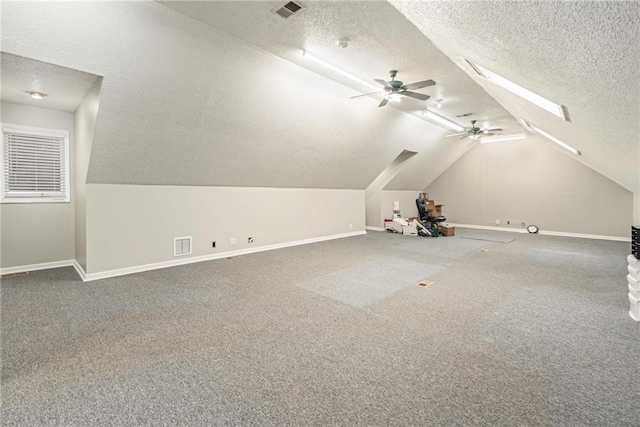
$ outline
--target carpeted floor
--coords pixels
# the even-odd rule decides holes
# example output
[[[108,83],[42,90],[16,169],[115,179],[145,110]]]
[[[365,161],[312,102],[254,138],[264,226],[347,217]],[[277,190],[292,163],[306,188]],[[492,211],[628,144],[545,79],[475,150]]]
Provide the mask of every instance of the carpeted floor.
[[[137,274],[82,284],[71,267],[45,271],[3,280],[1,297],[2,379],[2,425],[258,425],[262,426],[303,425],[596,425],[635,426],[639,425],[640,379],[640,325],[628,316],[626,257],[629,243],[494,232],[493,239],[516,239],[509,244],[464,238],[477,236],[472,230],[458,230],[458,236],[434,238],[408,237],[381,232],[356,237]],[[424,279],[435,282],[426,288],[415,285]]]

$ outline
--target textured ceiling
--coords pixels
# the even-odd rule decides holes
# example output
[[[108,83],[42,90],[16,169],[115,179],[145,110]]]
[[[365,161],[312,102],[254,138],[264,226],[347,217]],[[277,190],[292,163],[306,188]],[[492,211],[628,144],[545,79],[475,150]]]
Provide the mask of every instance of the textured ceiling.
[[[67,2],[2,2],[3,51],[104,76],[88,180],[97,183],[343,188],[365,188],[404,148],[419,153],[386,188],[421,190],[475,143],[444,138],[449,131],[420,118],[417,112],[443,98],[441,114],[467,125],[455,115],[472,112],[482,125],[503,127],[507,132],[523,130],[512,115],[520,116],[579,148],[584,154],[580,160],[630,189],[639,189],[637,44],[636,2],[610,4],[527,2],[393,2],[304,2],[308,9],[292,20],[284,20],[270,10],[280,2]],[[367,79],[386,78],[388,69],[399,69],[398,79],[408,82],[432,78],[438,85],[419,90],[432,96],[426,103],[405,98],[398,107],[377,108],[379,97],[349,98],[366,90],[302,58],[302,49],[307,49]],[[498,89],[471,73],[461,57],[468,58],[568,107],[573,122],[566,123]],[[335,41],[343,36],[352,39],[349,48],[339,49]]]
[[[373,78],[389,80],[388,70],[398,70],[397,79],[407,83],[429,79],[437,81],[435,86],[417,90],[432,97],[426,102],[404,97],[400,103],[387,105],[415,115],[425,108],[436,109],[436,100],[443,99],[442,108],[436,111],[464,126],[469,126],[469,119],[455,116],[469,112],[476,113],[474,117],[484,126],[499,126],[508,131],[521,131],[522,127],[491,97],[427,39],[423,34],[392,6],[385,1],[304,1],[305,11],[287,21],[273,12],[283,1],[160,1],[159,3],[243,41],[354,89],[341,96],[349,96],[372,92],[372,90],[302,57],[302,51],[306,49],[324,59],[373,83]],[[381,95],[352,99],[351,104],[363,104],[373,109],[377,108]],[[337,46],[337,40],[347,37],[350,45],[344,49]]]
[[[423,188],[467,150],[468,146],[443,139],[446,129],[393,108],[376,108],[377,103],[350,99],[353,89],[243,42],[153,2],[2,2],[3,51],[76,69],[88,70],[103,77],[100,103],[87,181],[91,183],[248,186],[364,189],[404,149],[418,152],[416,159],[426,166],[413,180],[412,189]]]
[[[2,52],[0,58],[0,74],[2,79],[1,92],[2,101],[70,112],[74,111],[93,84],[97,76],[79,71],[42,62]],[[46,93],[46,97],[40,100],[33,99],[26,92],[28,91]]]
[[[417,28],[473,78],[510,112],[579,149],[583,155],[577,159],[632,191],[640,191],[640,12],[640,1],[601,2],[597,1],[514,1],[414,1],[390,0]],[[479,77],[466,63],[463,58],[469,59],[519,84],[568,108],[571,122],[566,122]]]

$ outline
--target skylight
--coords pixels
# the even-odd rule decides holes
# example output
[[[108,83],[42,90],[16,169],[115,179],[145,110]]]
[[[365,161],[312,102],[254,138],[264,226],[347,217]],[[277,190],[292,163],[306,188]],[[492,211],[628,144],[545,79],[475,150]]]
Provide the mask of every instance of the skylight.
[[[328,62],[314,54],[306,50],[303,50],[303,56],[308,59],[322,66],[339,74],[352,80],[373,90],[377,92],[382,90],[382,88],[355,75],[332,64]]]
[[[564,148],[577,155],[581,155],[581,152],[573,147],[545,132],[535,126],[531,124],[528,125],[537,133],[543,136],[548,139]]]
[[[566,121],[569,121],[566,112],[566,107],[557,104],[521,86],[485,68],[468,60],[467,61],[478,74],[484,77],[488,80],[504,88],[530,102],[540,107]]]
[[[424,116],[448,128],[458,132],[462,132],[465,131],[465,128],[433,112],[428,110],[425,110],[421,112]]]

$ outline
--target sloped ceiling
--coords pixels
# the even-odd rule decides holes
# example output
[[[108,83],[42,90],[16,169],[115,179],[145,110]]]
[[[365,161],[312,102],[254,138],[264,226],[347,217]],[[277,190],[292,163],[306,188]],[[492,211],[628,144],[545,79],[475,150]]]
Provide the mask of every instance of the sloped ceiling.
[[[640,192],[640,1],[601,2],[597,1],[428,1],[388,0],[427,37],[512,114],[529,122],[580,150],[583,155],[577,159],[630,190]],[[571,122],[566,122],[479,77],[465,62],[464,57],[568,108]]]
[[[433,78],[438,85],[419,90],[445,102],[440,114],[467,124],[454,116],[471,111],[482,125],[503,127],[507,132],[523,131],[509,111],[546,128],[549,118],[488,86],[460,66],[459,54],[476,61],[568,106],[573,122],[547,127],[584,151],[584,162],[632,189],[631,169],[638,169],[638,155],[633,158],[629,129],[607,138],[586,106],[584,112],[567,96],[559,86],[541,90],[546,77],[531,75],[530,80],[518,80],[521,67],[513,74],[498,64],[513,62],[521,66],[522,52],[499,48],[512,42],[481,33],[488,32],[485,23],[467,27],[467,21],[482,20],[474,15],[478,2],[473,2],[458,16],[457,3],[420,2],[413,4],[378,2],[307,2],[307,11],[292,20],[283,20],[271,11],[279,2],[180,2],[159,4],[152,2],[2,2],[3,51],[103,76],[100,105],[88,177],[94,183],[251,186],[364,189],[404,148],[419,153],[387,188],[422,189],[475,143],[444,138],[449,131],[420,117],[419,111],[435,104],[404,99],[398,107],[377,108],[379,97],[349,98],[365,90],[302,59],[302,49],[307,49],[365,78],[385,78],[389,69],[399,69],[398,77],[407,82]],[[637,108],[637,85],[629,84],[624,103]],[[546,10],[527,9],[536,24],[549,19]],[[553,51],[555,44],[530,39],[521,41],[533,52],[537,42]],[[482,51],[468,42],[489,39],[495,46]],[[351,38],[350,48],[340,50],[334,42],[341,37]],[[614,122],[638,127],[628,113]],[[495,22],[506,20],[514,32],[516,28],[512,11]],[[621,93],[608,94],[606,108]],[[547,66],[562,70],[550,57]],[[523,25],[517,31],[534,31]],[[541,29],[529,35],[545,35]],[[622,127],[606,125],[614,132]],[[609,164],[614,155],[618,166]],[[573,78],[564,75],[560,83]],[[621,81],[617,90],[628,84]],[[623,55],[620,62],[631,60]]]

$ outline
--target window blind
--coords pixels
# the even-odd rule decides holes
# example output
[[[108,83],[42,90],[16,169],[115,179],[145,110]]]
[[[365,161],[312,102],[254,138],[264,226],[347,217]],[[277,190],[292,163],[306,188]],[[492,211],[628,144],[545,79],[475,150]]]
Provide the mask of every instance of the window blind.
[[[67,197],[68,183],[66,159],[66,137],[52,136],[10,131],[3,131],[4,137],[3,157],[4,163],[3,189],[4,197]]]

